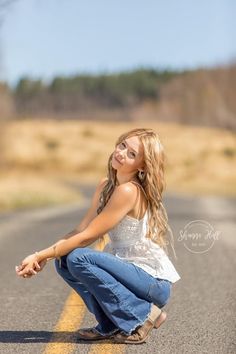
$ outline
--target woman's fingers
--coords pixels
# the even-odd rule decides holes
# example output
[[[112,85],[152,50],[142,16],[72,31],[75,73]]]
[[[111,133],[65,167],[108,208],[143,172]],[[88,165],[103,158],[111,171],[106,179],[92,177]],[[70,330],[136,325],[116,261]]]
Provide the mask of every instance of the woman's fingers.
[[[30,268],[32,269],[29,269],[28,273],[29,271],[29,274],[36,275],[37,273],[34,269]]]
[[[27,273],[25,270],[20,270],[16,273],[19,273],[17,274],[21,276]]]
[[[41,269],[41,267],[37,261],[36,261],[33,263],[28,265],[23,263],[21,265],[17,266],[15,266],[15,270],[17,274],[17,275],[22,276],[25,278],[31,277],[32,275],[36,275]]]
[[[22,270],[22,265],[17,265],[19,266],[15,266],[16,273],[17,272],[18,272]]]
[[[31,278],[32,276],[37,274],[38,273],[31,269],[26,273],[22,274],[21,277],[26,278]]]
[[[45,260],[41,261],[39,264],[38,262],[40,269],[37,269],[37,272],[41,272],[47,263],[47,260]]]
[[[22,275],[23,273],[23,267],[20,265],[21,266],[17,266],[16,265],[15,270],[17,274],[18,275]]]
[[[18,275],[22,276],[26,274],[37,274],[37,272],[36,272],[31,268],[26,268],[25,266],[25,268],[19,271],[18,270]]]
[[[39,270],[40,272],[41,268],[38,262],[35,262],[35,268],[38,272]]]
[[[22,277],[27,279],[31,278],[34,274],[26,273],[28,274],[24,274]]]

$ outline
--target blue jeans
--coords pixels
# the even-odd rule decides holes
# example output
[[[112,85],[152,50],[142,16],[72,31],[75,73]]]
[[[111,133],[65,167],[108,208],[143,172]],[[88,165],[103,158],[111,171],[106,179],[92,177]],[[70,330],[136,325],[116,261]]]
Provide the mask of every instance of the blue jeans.
[[[59,267],[59,261],[55,260],[56,269],[59,274],[81,297],[85,303],[89,311],[94,314],[98,324],[96,328],[99,333],[103,335],[111,334],[117,331],[118,329],[123,331],[127,334],[131,334],[134,329],[144,323],[150,313],[152,302],[160,308],[166,304],[170,296],[172,283],[166,280],[155,278],[139,267],[127,261],[122,260],[111,254],[87,248],[77,248],[65,256],[61,257],[61,267]]]

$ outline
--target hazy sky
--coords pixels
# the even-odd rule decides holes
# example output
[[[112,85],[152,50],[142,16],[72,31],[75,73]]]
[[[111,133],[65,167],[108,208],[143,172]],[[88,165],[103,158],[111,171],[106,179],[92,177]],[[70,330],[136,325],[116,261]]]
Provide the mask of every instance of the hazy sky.
[[[70,75],[83,72],[107,72],[136,68],[140,66],[149,66],[157,68],[168,68],[179,69],[214,65],[228,62],[236,57],[236,39],[235,20],[236,0],[104,0],[18,0],[10,8],[2,25],[0,34],[2,58],[2,78],[13,84],[25,74],[36,78],[50,79],[56,75]]]

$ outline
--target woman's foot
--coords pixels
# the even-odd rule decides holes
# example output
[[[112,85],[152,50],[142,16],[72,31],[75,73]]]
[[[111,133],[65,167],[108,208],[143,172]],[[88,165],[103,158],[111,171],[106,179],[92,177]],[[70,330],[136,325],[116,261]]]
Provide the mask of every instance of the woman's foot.
[[[163,311],[162,311],[160,315],[155,323],[154,328],[158,329],[165,321],[167,317],[167,313]]]
[[[153,304],[152,308],[147,320],[145,321],[143,325],[136,328],[135,330],[132,334],[128,335],[121,333],[115,334],[113,340],[117,343],[138,344],[144,343],[154,326],[157,328],[163,323],[166,317],[162,312],[157,306]]]
[[[112,334],[105,335],[101,335],[96,329],[95,327],[90,327],[92,328],[83,328],[77,331],[79,339],[87,340],[89,341],[102,340],[106,340],[111,338],[118,332],[116,332]]]

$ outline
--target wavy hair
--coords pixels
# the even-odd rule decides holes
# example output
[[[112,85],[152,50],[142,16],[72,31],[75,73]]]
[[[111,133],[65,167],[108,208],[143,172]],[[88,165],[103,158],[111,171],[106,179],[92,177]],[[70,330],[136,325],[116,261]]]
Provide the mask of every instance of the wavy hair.
[[[148,208],[148,227],[146,237],[150,239],[164,249],[168,255],[167,245],[170,243],[174,254],[177,259],[173,243],[173,234],[169,225],[168,224],[168,218],[162,199],[163,192],[166,187],[164,175],[165,164],[166,158],[162,144],[157,133],[151,129],[138,128],[127,132],[127,133],[121,135],[116,142],[115,146],[119,145],[124,140],[133,136],[137,136],[143,145],[144,151],[144,174],[142,180],[139,178],[138,171],[136,177],[140,184],[143,188],[147,196]],[[110,198],[117,184],[116,171],[112,166],[111,162],[113,153],[109,156],[108,165],[108,171],[107,175],[108,179],[101,193],[98,210],[97,209],[98,214],[102,211]],[[168,231],[170,235],[170,241],[169,243],[167,235]]]

